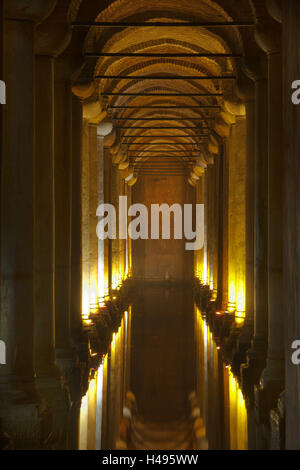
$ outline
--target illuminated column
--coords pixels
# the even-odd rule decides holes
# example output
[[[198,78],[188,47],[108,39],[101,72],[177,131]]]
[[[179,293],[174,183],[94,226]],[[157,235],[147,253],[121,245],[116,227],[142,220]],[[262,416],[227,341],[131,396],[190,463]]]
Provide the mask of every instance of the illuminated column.
[[[195,253],[195,274],[201,282],[201,283],[205,284],[204,279],[204,245],[200,250],[196,250]],[[199,177],[199,179],[198,183],[196,187],[196,203],[199,204],[204,204],[204,175]]]
[[[71,357],[70,332],[70,277],[71,247],[71,195],[72,173],[72,159],[71,155],[72,143],[72,132],[71,111],[72,107],[71,76],[71,70],[67,62],[62,59],[55,60],[55,84],[54,88],[55,98],[55,117],[54,121],[55,131],[55,321],[56,353],[58,358],[65,357]]]
[[[300,64],[299,60],[300,48],[299,24],[300,18],[300,3],[296,0],[291,0],[287,2],[282,2],[283,18],[282,22],[283,28],[283,49],[286,53],[283,64],[283,94],[284,104],[283,108],[284,138],[284,189],[283,198],[284,202],[283,241],[283,274],[284,278],[283,293],[283,308],[285,324],[285,341],[286,359],[285,363],[286,371],[285,398],[287,405],[285,410],[286,418],[286,449],[300,449],[300,387],[299,366],[292,363],[291,358],[292,350],[291,345],[295,339],[300,339],[299,307],[300,303],[300,267],[299,263],[300,257],[300,239],[299,235],[300,219],[300,175],[299,171],[300,149],[300,106],[291,103],[291,85],[293,81],[300,79]]]
[[[49,14],[54,5],[52,1],[40,1],[30,5],[28,2],[11,0],[4,3],[6,18],[4,24],[5,47],[4,62],[4,79],[7,89],[6,104],[3,108],[3,147],[1,175],[1,332],[1,338],[6,344],[6,365],[0,366],[0,381],[1,393],[0,416],[3,427],[15,440],[16,447],[20,444],[17,439],[30,443],[41,438],[41,423],[33,381],[34,377],[33,356],[34,310],[34,162],[35,155],[34,131],[34,24]],[[30,422],[28,426],[24,417],[29,411],[25,406],[30,406]],[[14,388],[18,383],[18,391]]]
[[[97,132],[98,146],[98,169],[97,173],[98,177],[98,197],[97,204],[99,205],[105,203],[104,192],[104,137],[101,133],[101,128],[99,124]],[[106,294],[105,289],[105,240],[98,239],[98,291],[99,303],[103,302]]]
[[[97,146],[98,144],[97,154],[97,205],[105,203],[105,190],[104,186],[105,168],[104,159],[105,155],[104,148],[104,143],[105,137],[111,133],[112,129],[112,122],[103,122],[98,125],[97,130]],[[105,271],[105,240],[98,239],[98,293],[99,301],[103,303],[105,295],[108,293],[105,280],[106,275]]]
[[[223,261],[222,262],[223,275],[222,284],[222,310],[227,310],[228,306],[228,225],[229,221],[228,216],[228,194],[229,172],[229,158],[228,149],[226,145],[224,145],[223,156],[223,202],[222,210],[223,216],[223,226],[222,235],[223,239],[222,252]]]
[[[207,282],[209,285],[211,290],[213,290],[213,246],[214,235],[213,232],[213,218],[214,220],[213,203],[214,182],[213,179],[213,168],[210,164],[207,169],[206,175],[207,187],[207,265],[208,277]]]
[[[236,116],[236,123],[232,124],[228,150],[229,154],[229,174],[228,197],[228,280],[229,296],[228,311],[236,311],[236,321],[245,316],[245,278],[246,264],[245,241],[245,200],[246,192],[245,188],[246,168],[246,150],[245,146],[246,136],[246,124],[244,116]]]
[[[108,149],[104,149],[105,156],[104,161],[104,179],[105,201],[107,203],[112,203],[112,167],[111,158]],[[111,287],[112,281],[112,241],[108,237],[105,241],[105,280],[106,284],[105,285],[105,289],[108,293]]]
[[[119,227],[119,221],[117,216],[116,231],[117,229],[117,238],[110,240],[111,246],[111,263],[112,283],[110,287],[116,289],[119,284],[119,254],[120,256],[119,247],[119,241],[118,237]],[[119,194],[119,177],[120,177],[118,169],[114,166],[112,166],[111,171],[111,178],[110,182],[111,186],[111,202],[114,206],[118,215],[118,210],[119,206],[118,202]]]
[[[128,267],[128,273],[130,277],[132,274],[132,241],[130,237],[128,235],[127,242],[127,247]],[[129,208],[132,203],[132,188],[127,185],[127,210],[128,213]]]
[[[203,175],[204,181],[204,284],[207,285],[209,284],[209,279],[208,252],[208,168],[206,168],[204,176]]]
[[[98,240],[96,232],[97,224],[97,219],[96,215],[98,199],[98,180],[97,175],[98,171],[97,124],[89,124],[89,177],[90,175],[89,184],[89,300],[90,308],[97,306],[98,300]]]
[[[224,190],[223,181],[224,183],[223,174],[224,166],[223,162],[224,158],[224,146],[222,143],[219,148],[218,163],[218,171],[216,183],[218,190],[216,193],[217,198],[216,203],[218,214],[218,219],[217,244],[216,248],[217,256],[217,308],[222,308],[223,298],[223,261],[224,263],[223,254],[223,241],[224,219],[223,206]]]
[[[212,175],[213,184],[212,185],[212,198],[213,214],[212,223],[213,251],[212,259],[213,273],[213,295],[217,302],[219,300],[217,297],[219,291],[221,296],[222,289],[219,285],[219,232],[220,228],[219,207],[220,188],[219,184],[220,162],[220,155],[215,156]]]
[[[254,318],[254,183],[255,161],[255,102],[254,89],[251,88],[251,95],[246,97],[246,136],[247,140],[246,157],[246,228],[246,271],[245,288],[246,288],[245,297],[246,320],[252,332]]]

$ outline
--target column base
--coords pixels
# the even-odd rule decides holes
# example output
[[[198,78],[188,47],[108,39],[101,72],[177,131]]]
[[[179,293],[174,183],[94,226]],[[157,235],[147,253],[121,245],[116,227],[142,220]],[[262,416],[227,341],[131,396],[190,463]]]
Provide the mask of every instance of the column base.
[[[45,376],[36,378],[36,386],[41,396],[43,407],[45,409],[51,414],[51,435],[49,439],[48,446],[52,449],[66,449],[67,441],[68,426],[70,405],[69,395],[68,391],[62,387],[60,376]]]
[[[232,369],[236,376],[241,377],[241,366],[246,362],[247,356],[247,351],[251,345],[251,341],[253,332],[253,327],[252,323],[246,321],[244,325],[240,329],[239,335],[238,335],[236,343],[236,347],[233,355],[232,362]]]
[[[243,365],[242,363],[240,368],[241,380],[241,386],[244,393],[250,405],[254,405],[254,386],[259,384],[259,380],[262,372],[266,364],[266,355],[265,351],[266,349],[262,343],[258,345],[253,342],[251,348],[247,352],[246,357],[246,361]]]
[[[271,410],[270,415],[270,429],[271,427],[270,436],[270,450],[285,450],[285,392],[283,391],[280,395],[276,408]]]
[[[82,396],[81,389],[81,370],[80,363],[77,356],[70,350],[65,351],[57,350],[56,359],[56,363],[59,369],[62,387],[68,391],[70,403],[80,401]]]
[[[262,373],[260,380],[260,384],[261,388],[266,389],[271,386],[277,388],[281,386],[283,390],[284,382],[284,376],[285,370],[284,359],[273,359],[267,358],[266,366]]]
[[[258,431],[260,439],[263,444],[263,448],[269,448],[272,442],[271,421],[271,410],[276,409],[279,397],[284,388],[284,381],[282,375],[282,368],[277,361],[268,360],[266,368],[263,370],[259,385],[255,386],[255,399],[256,419]]]
[[[41,406],[41,401],[33,383],[18,384],[12,383],[7,383],[0,386],[1,393],[0,414],[0,420],[2,432],[2,436],[4,436],[4,444],[16,450],[31,450],[45,449],[47,441],[51,432],[51,417],[48,411]]]

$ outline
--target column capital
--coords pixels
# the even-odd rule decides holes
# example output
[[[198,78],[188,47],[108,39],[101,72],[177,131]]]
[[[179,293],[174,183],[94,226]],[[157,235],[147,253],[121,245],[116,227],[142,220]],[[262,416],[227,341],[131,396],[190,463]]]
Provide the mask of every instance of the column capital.
[[[50,15],[55,7],[57,0],[35,0],[34,2],[31,0],[6,0],[4,3],[4,13],[5,19],[12,20],[19,20],[30,21],[34,23],[39,23]]]
[[[107,114],[106,111],[103,111],[100,104],[98,100],[95,101],[83,103],[83,118],[87,120],[89,123],[96,124],[100,123],[105,118]]]
[[[280,23],[282,22],[282,0],[266,0],[266,5],[269,15],[275,20]]]
[[[256,41],[258,45],[267,55],[272,54],[279,53],[281,50],[281,38],[282,28],[280,24],[270,18],[270,21],[263,23],[258,24],[255,29],[254,36]]]
[[[56,57],[61,54],[68,46],[71,40],[72,36],[72,29],[70,24],[66,20],[62,22],[57,21],[55,17],[55,10],[53,14],[44,22],[38,25],[35,31],[35,55],[48,55],[54,57]]]

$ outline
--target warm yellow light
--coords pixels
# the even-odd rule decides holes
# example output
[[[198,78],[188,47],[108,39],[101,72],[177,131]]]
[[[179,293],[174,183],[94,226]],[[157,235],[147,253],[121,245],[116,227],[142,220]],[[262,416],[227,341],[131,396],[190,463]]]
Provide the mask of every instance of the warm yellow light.
[[[235,309],[235,283],[233,279],[230,279],[229,282],[229,297],[228,310],[229,312],[233,312]]]
[[[240,281],[237,290],[236,303],[236,307],[238,316],[243,317],[245,316],[245,287],[244,282]]]
[[[111,348],[114,349],[115,347],[116,334],[114,332],[112,336]]]
[[[245,401],[241,390],[237,381],[232,373],[230,369],[228,370],[229,376],[229,400],[230,422],[230,446],[231,450],[246,450],[248,446],[248,440],[247,411]]]
[[[89,291],[88,284],[84,278],[83,277],[82,294],[82,317],[85,319],[87,319],[89,315]]]
[[[90,306],[94,306],[97,305],[97,286],[96,281],[93,277],[91,280],[90,278],[90,285],[89,300]]]
[[[82,398],[81,403],[80,411],[79,426],[79,450],[86,450],[87,448],[88,432],[88,391],[85,396]]]

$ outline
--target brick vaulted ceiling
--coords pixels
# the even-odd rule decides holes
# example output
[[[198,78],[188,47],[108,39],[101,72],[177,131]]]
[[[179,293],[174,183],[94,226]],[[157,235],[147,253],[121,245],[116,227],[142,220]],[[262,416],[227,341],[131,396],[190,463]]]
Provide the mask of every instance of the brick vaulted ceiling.
[[[157,158],[167,152],[173,161],[180,155],[180,162],[187,165],[200,160],[204,166],[211,161],[213,155],[218,156],[218,146],[222,138],[226,136],[234,115],[245,112],[242,101],[252,70],[253,56],[256,62],[261,53],[254,39],[254,28],[268,19],[267,10],[257,1],[222,0],[218,1],[206,0],[145,0],[131,1],[125,0],[107,1],[75,0],[68,5],[66,17],[72,29],[72,40],[65,54],[80,55],[80,64],[75,75],[75,84],[89,89],[85,98],[87,102],[99,102],[102,116],[113,121],[117,132],[117,142],[113,149],[125,148],[133,165],[147,161],[149,154],[156,152]],[[156,26],[160,23],[180,23],[181,27]],[[219,23],[233,22],[235,26],[206,25],[208,23]],[[95,26],[93,22],[110,23],[103,26]],[[202,25],[184,25],[184,23],[201,23]],[[224,77],[204,80],[205,77]],[[141,26],[144,22],[154,26]],[[139,26],[125,26],[129,23]],[[117,28],[114,23],[122,23]]]

